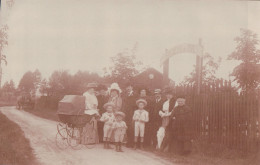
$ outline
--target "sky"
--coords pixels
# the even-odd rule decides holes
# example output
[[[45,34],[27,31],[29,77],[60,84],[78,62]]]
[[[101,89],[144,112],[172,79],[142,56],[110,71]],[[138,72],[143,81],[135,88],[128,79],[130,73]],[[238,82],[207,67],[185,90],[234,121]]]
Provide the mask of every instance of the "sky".
[[[13,7],[9,10],[2,1],[1,19],[8,25],[9,44],[4,51],[7,56],[8,65],[3,67],[3,82],[8,80],[13,79],[17,85],[25,72],[31,70],[39,69],[44,78],[48,78],[54,70],[69,70],[72,74],[80,70],[86,70],[102,74],[103,68],[111,65],[110,57],[114,56],[118,53],[131,48],[136,44],[137,48],[136,55],[139,60],[143,61],[146,66],[153,67],[161,71],[160,60],[166,49],[170,49],[177,45],[185,43],[197,44],[201,37],[204,50],[215,58],[222,57],[222,62],[216,76],[229,79],[229,75],[238,62],[226,60],[227,56],[234,50],[236,45],[234,38],[240,34],[240,28],[247,28],[260,35],[260,2],[234,1],[180,1],[158,0],[122,1],[116,0],[107,2],[99,0],[94,1],[78,0],[15,0]],[[183,53],[175,56],[170,59],[170,78],[178,83],[192,71],[196,56],[193,54]]]

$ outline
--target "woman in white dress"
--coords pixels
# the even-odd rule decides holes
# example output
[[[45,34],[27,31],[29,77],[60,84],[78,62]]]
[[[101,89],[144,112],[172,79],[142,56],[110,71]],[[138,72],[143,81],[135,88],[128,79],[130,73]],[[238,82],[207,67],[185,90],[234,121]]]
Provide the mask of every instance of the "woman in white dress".
[[[98,108],[97,110],[98,102],[97,98],[95,94],[95,90],[97,86],[95,83],[89,83],[87,86],[87,91],[82,95],[85,96],[85,114],[94,115],[98,114]],[[87,129],[91,129],[93,128],[92,123],[87,123],[85,127],[84,126],[84,131],[87,133],[92,134],[90,135],[87,134],[83,135],[83,142],[84,144],[89,143],[98,143],[99,141],[98,133],[97,128],[97,121],[94,116],[93,118],[91,119],[94,123],[94,130],[96,131],[86,131]],[[91,137],[93,138],[88,138]]]

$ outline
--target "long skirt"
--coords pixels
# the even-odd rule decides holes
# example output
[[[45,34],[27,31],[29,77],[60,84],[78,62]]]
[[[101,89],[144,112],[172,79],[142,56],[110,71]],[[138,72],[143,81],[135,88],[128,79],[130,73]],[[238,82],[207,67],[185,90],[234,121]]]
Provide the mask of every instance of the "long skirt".
[[[84,144],[90,144],[99,143],[99,139],[97,125],[97,120],[93,117],[92,119],[93,123],[91,122],[92,123],[87,123],[83,129],[82,142]]]

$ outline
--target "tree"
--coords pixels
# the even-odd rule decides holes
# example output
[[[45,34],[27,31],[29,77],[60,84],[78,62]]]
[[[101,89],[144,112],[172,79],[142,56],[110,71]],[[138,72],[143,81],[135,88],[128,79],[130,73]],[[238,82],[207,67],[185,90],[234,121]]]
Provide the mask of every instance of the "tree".
[[[70,75],[68,71],[54,71],[49,79],[49,84],[52,95],[57,95],[72,94],[72,75]]]
[[[103,84],[103,80],[97,73],[93,73],[86,71],[78,71],[74,76],[73,74],[72,85],[73,91],[78,94],[83,94],[81,93],[85,92],[87,83],[96,82],[96,83],[100,83],[102,82]]]
[[[43,79],[40,83],[40,93],[43,95],[47,94],[48,97],[49,94],[49,87],[48,83],[46,79]]]
[[[5,92],[10,93],[15,92],[16,88],[15,90],[15,85],[13,81],[14,80],[11,80],[8,82],[9,81],[5,82],[5,83],[2,88],[2,91]]]
[[[218,69],[221,62],[221,58],[219,56],[218,60],[216,60],[208,53],[203,56],[202,79],[202,84],[213,83],[217,80],[217,78],[215,74]],[[195,83],[197,78],[196,77],[196,67],[194,64],[194,69],[190,74],[190,75],[185,77],[185,80],[181,83],[184,84],[193,84]]]
[[[1,28],[0,31],[0,86],[1,88],[2,76],[2,61],[4,61],[7,66],[6,54],[5,56],[3,53],[4,46],[5,48],[8,44],[8,40],[7,42],[8,36],[6,32],[7,30],[7,26],[5,26]]]
[[[228,60],[237,60],[241,62],[238,66],[236,66],[231,74],[234,78],[234,82],[235,80],[243,91],[250,91],[254,89],[259,85],[260,79],[259,65],[260,57],[260,50],[257,49],[258,41],[257,36],[258,35],[247,29],[241,29],[241,33],[240,36],[239,36],[234,39],[237,44],[235,51],[234,51],[228,56]]]
[[[124,51],[117,54],[116,56],[110,58],[113,64],[113,65],[107,69],[108,68],[104,68],[104,70],[105,74],[110,81],[116,82],[120,84],[124,84],[131,80],[131,79],[139,73],[140,73],[141,68],[143,63],[142,62],[137,60],[135,55],[137,48],[137,43],[133,48],[133,49],[129,51],[127,48],[125,51]]]
[[[19,84],[18,88],[22,91],[27,92],[35,92],[35,91],[39,86],[40,81],[41,83],[41,72],[40,74],[39,70],[35,70],[34,72],[29,71],[25,73],[19,83]]]

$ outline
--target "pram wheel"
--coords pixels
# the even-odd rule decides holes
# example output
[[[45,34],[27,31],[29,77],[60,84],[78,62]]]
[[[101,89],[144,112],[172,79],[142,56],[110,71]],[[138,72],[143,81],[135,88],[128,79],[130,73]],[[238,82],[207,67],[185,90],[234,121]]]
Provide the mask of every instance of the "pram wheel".
[[[77,150],[82,148],[82,137],[81,139],[82,128],[68,128],[67,131],[68,136],[67,141],[67,142],[71,148],[75,149]]]
[[[61,149],[65,149],[69,146],[67,142],[67,132],[66,128],[61,128],[63,129],[59,129],[56,135],[56,140],[55,138],[56,142],[56,146]]]

